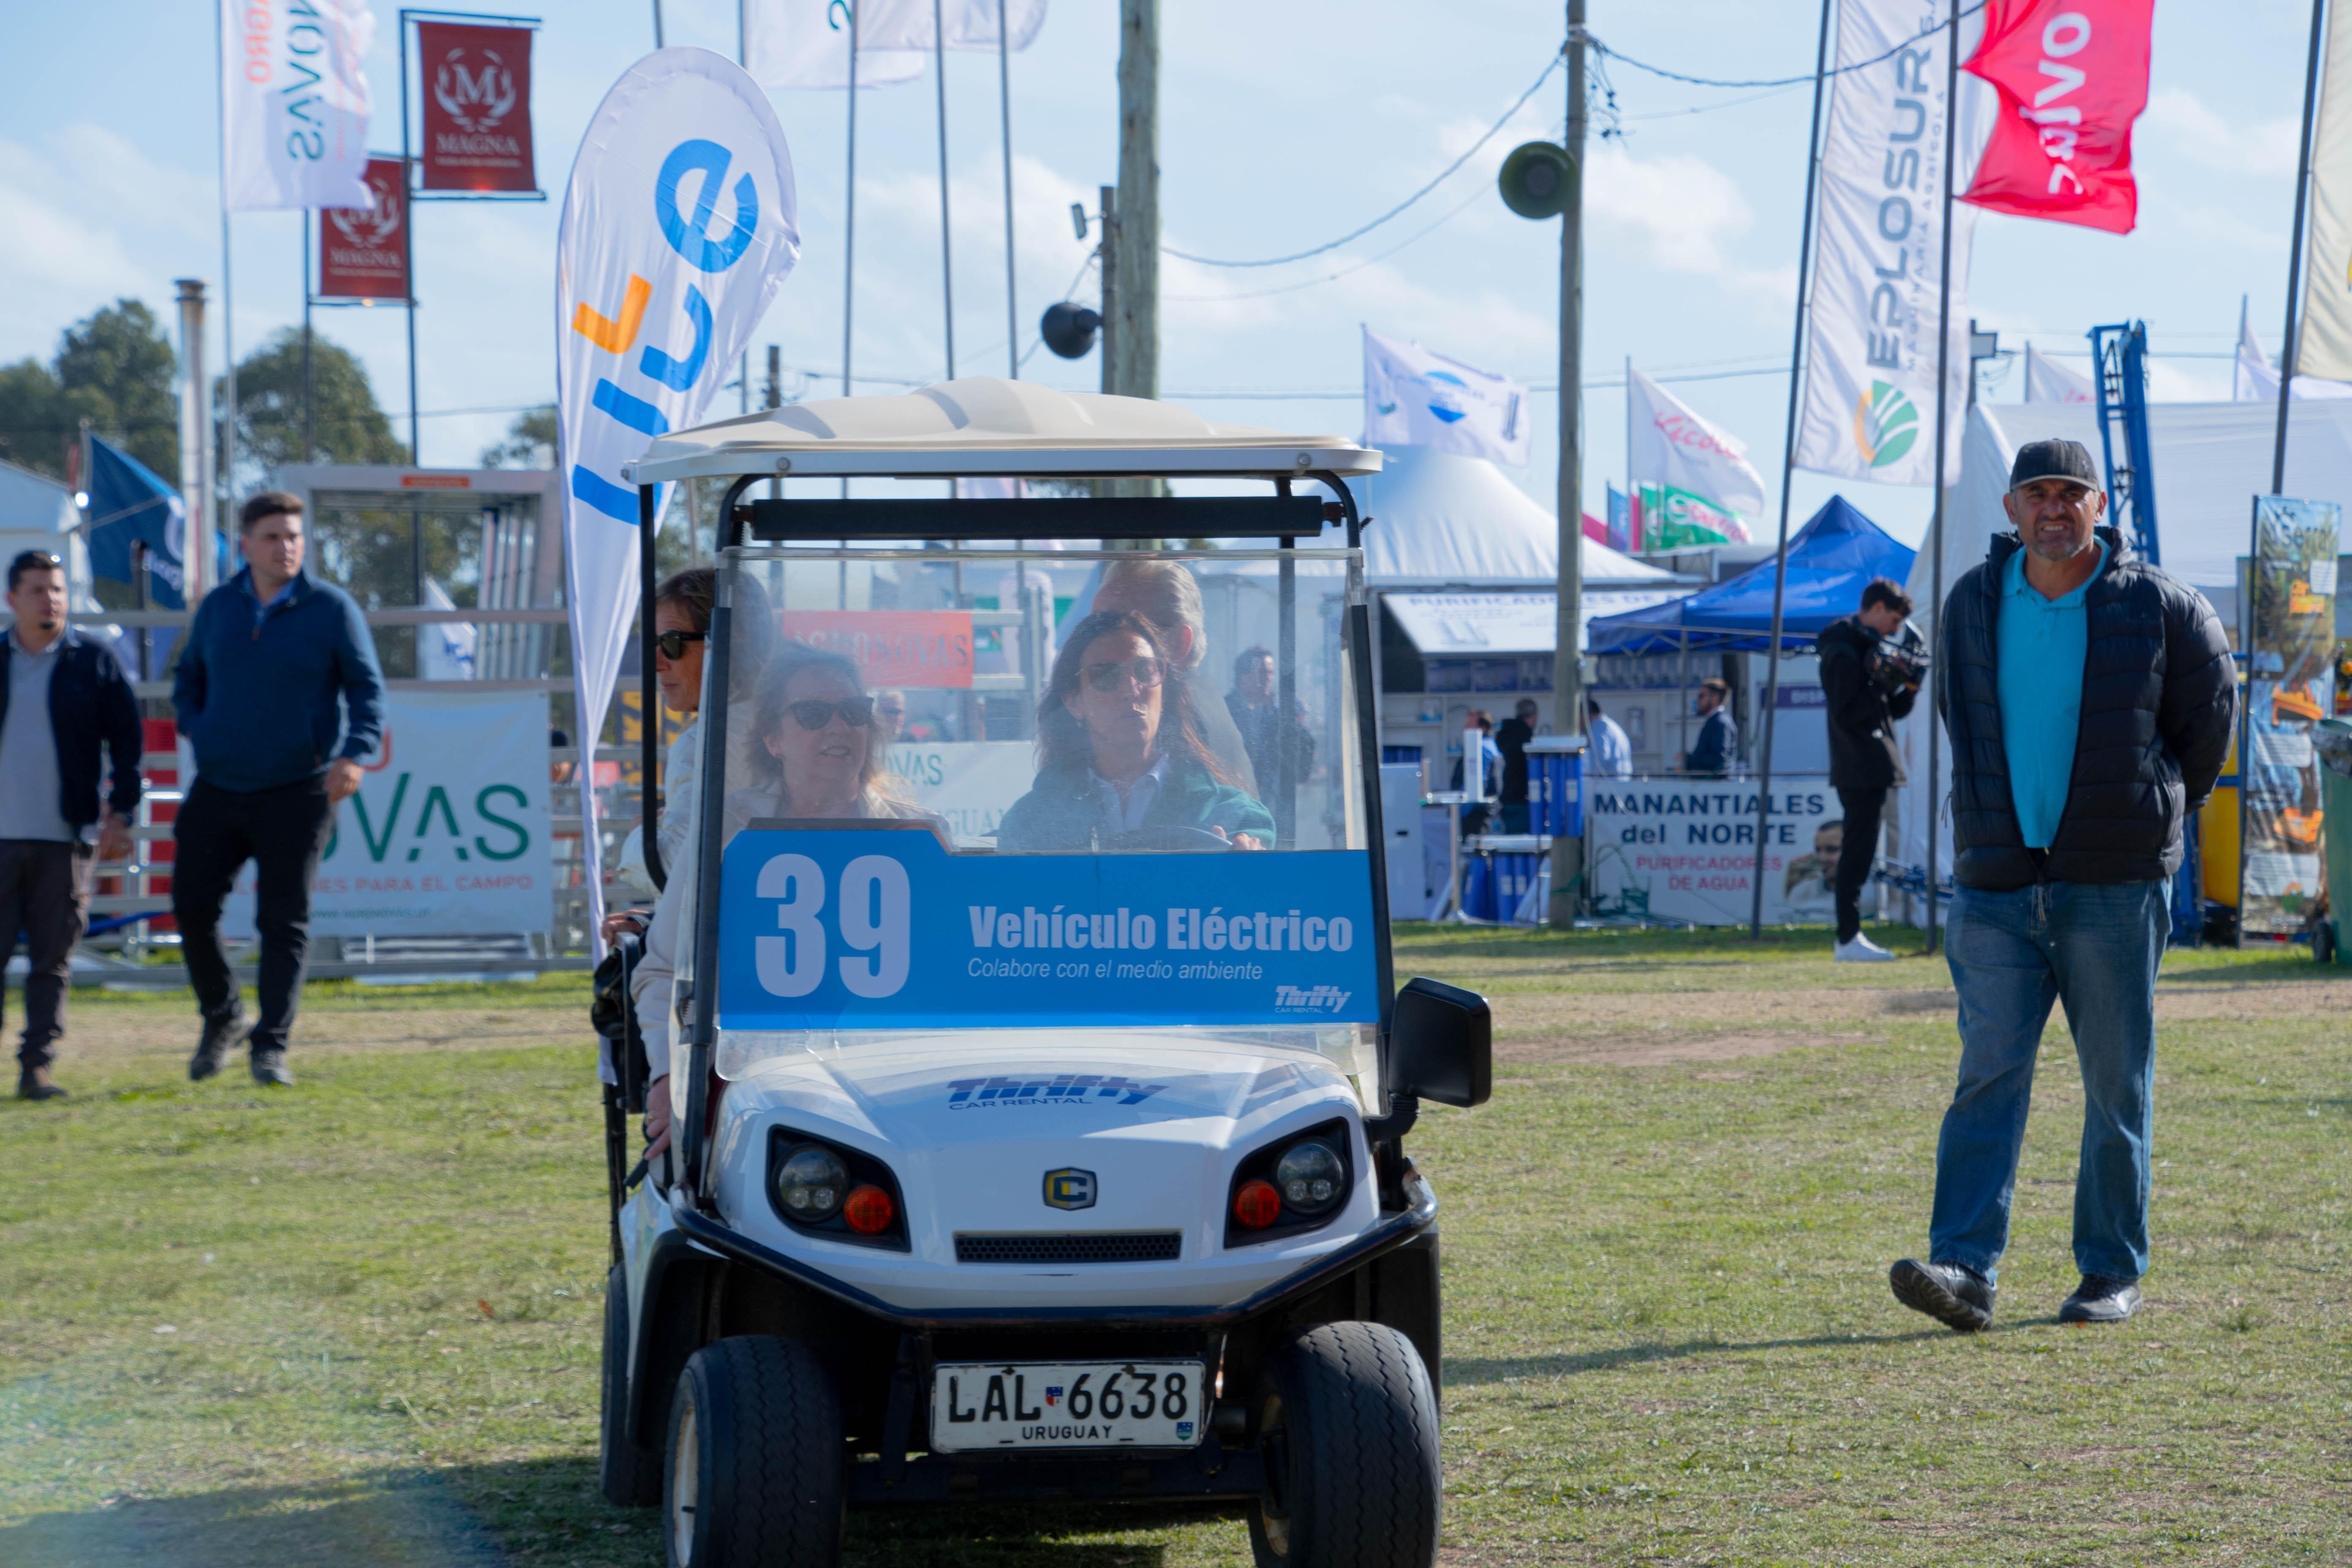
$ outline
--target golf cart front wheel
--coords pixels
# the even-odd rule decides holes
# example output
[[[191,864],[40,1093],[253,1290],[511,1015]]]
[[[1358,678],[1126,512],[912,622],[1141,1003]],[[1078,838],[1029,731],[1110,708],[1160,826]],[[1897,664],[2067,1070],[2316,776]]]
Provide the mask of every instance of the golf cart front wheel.
[[[1428,1568],[1436,1556],[1441,1489],[1438,1416],[1430,1377],[1411,1341],[1392,1328],[1363,1321],[1322,1324],[1295,1334],[1274,1352],[1262,1375],[1254,1405],[1266,1471],[1266,1489],[1250,1515],[1250,1533],[1255,1562],[1262,1568]]]
[[[798,1341],[748,1335],[718,1341],[690,1356],[678,1380],[670,1415],[663,1500],[668,1568],[833,1568],[839,1560],[844,1507],[844,1426],[836,1392],[817,1354]]]

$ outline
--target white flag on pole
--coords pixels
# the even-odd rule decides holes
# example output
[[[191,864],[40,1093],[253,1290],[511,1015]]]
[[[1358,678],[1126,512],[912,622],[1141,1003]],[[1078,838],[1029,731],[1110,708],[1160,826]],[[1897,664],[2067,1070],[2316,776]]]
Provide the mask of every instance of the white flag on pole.
[[[860,48],[930,50],[933,46],[934,0],[864,0],[859,36]],[[946,48],[994,51],[998,47],[999,0],[937,0]],[[1013,52],[1024,50],[1034,40],[1045,18],[1046,0],[1003,0],[1004,26]],[[792,3],[788,0],[766,0],[767,4]]]
[[[2278,372],[2270,363],[2242,313],[2242,329],[2233,368],[2233,401],[2275,402],[2279,393]],[[2312,399],[2325,400],[2352,398],[2352,384],[2298,374],[2294,379],[2290,395],[2294,400]]]
[[[660,434],[698,422],[799,255],[794,178],[787,142],[765,94],[735,63],[703,48],[657,50],[631,68],[606,95],[585,132],[568,183],[559,232],[557,303],[560,448],[568,463],[563,507],[579,734],[584,749],[601,733],[638,595],[638,493],[624,469]],[[601,889],[593,791],[583,790],[592,931],[601,926]]]
[[[2095,402],[2095,386],[2090,378],[2037,353],[2029,341],[2025,352],[2024,401],[2029,404],[2091,404]]]
[[[1699,416],[1645,375],[1628,368],[1630,479],[1636,485],[1664,486],[1694,493],[1746,520],[1760,519],[1766,502],[1762,477],[1748,459],[1743,441]]]
[[[375,19],[364,0],[305,0],[299,5],[257,5],[249,0],[220,0],[218,16],[222,32],[223,205],[231,211],[318,207],[372,208],[374,198],[363,180],[371,97],[363,68],[374,40]]]
[[[1821,166],[1798,466],[1844,478],[1912,486],[1934,483],[1936,447],[1925,436],[1936,405],[1948,35],[1934,8],[1916,0],[1849,0],[1839,7],[1838,66]],[[1970,366],[1966,292],[1975,208],[1960,203],[1952,209],[1950,300],[1947,386],[1948,478],[1955,473]],[[1965,190],[1984,138],[1983,110],[1992,89],[1963,74],[1954,186]]]
[[[2346,283],[2352,275],[2352,9],[2331,5],[2327,16],[2326,56],[2310,153],[2311,199],[2298,349],[2294,357],[2298,375],[2293,395],[2305,395],[2300,384],[2307,376],[2336,382],[2352,381],[2352,291]],[[2271,396],[2277,395],[2275,372],[2270,376]]]
[[[1365,356],[1365,427],[1368,445],[1410,445],[1523,467],[1531,459],[1531,431],[1528,389],[1522,384],[1365,329],[1363,334]]]
[[[746,69],[759,86],[770,89],[842,89],[848,86],[850,5],[838,0],[751,0],[741,12]],[[866,0],[855,8],[857,20],[857,85],[865,89],[898,84],[919,79],[924,71],[928,37],[920,50],[908,47],[884,48],[875,42],[885,8],[896,8],[899,0]],[[921,11],[927,31],[930,8],[925,0]]]
[[[430,680],[469,680],[477,678],[478,626],[467,623],[451,622],[416,627],[416,657],[419,677]],[[427,576],[424,583],[424,608],[437,611],[455,611],[457,607],[439,580]]]

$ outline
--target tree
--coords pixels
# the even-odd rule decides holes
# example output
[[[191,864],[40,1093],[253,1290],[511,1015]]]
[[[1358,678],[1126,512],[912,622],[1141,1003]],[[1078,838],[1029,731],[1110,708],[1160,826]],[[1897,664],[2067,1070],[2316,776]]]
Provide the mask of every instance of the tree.
[[[527,409],[514,417],[506,440],[483,449],[480,459],[484,468],[554,468],[559,434],[556,406],[551,403]]]
[[[61,479],[67,476],[66,456],[86,417],[96,434],[123,447],[158,474],[171,479],[178,471],[178,407],[174,378],[175,354],[152,312],[139,300],[125,299],[68,329],[51,366],[28,359],[0,368],[0,458]]]
[[[66,331],[55,363],[55,378],[79,412],[89,412],[95,433],[119,445],[158,475],[170,479],[179,472],[179,400],[175,384],[177,354],[155,314],[139,300],[121,299]]]
[[[403,465],[409,461],[408,448],[394,436],[392,424],[378,404],[365,369],[349,350],[313,333],[310,384],[310,462]],[[240,458],[269,472],[305,461],[305,410],[302,332],[289,327],[272,337],[237,367]]]

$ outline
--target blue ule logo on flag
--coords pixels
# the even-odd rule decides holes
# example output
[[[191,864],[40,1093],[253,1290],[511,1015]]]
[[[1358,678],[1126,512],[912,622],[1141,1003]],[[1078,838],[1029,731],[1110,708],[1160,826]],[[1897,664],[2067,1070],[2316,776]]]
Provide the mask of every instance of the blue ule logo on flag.
[[[1410,445],[1522,467],[1530,461],[1531,425],[1527,414],[1528,390],[1523,384],[1368,330],[1364,331],[1366,441],[1372,446]]]
[[[1110,1025],[1265,1025],[1377,1022],[1380,1012],[1369,857],[1360,850],[1184,855],[952,855],[928,831],[859,828],[814,831],[744,830],[726,849],[720,891],[719,1022],[722,1028],[774,1030]]]

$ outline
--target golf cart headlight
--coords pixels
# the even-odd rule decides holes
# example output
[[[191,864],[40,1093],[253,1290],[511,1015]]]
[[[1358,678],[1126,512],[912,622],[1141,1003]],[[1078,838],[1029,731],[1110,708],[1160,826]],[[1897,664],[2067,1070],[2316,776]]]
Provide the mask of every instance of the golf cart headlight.
[[[1346,1196],[1347,1184],[1344,1167],[1337,1153],[1321,1141],[1307,1140],[1294,1145],[1285,1152],[1275,1167],[1274,1183],[1286,1209],[1306,1216],[1327,1213]]]
[[[841,1208],[848,1185],[848,1175],[842,1160],[830,1150],[810,1143],[793,1152],[778,1169],[776,1180],[779,1200],[787,1216],[815,1224],[832,1218]]]

